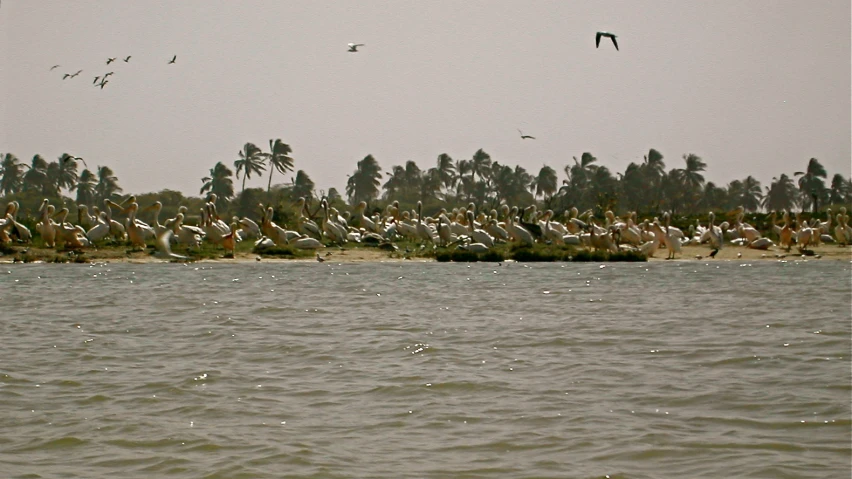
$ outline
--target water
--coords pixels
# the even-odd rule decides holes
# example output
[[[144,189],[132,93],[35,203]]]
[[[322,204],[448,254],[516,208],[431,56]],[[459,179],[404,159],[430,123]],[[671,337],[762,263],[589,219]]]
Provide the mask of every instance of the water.
[[[326,477],[331,478],[513,478],[517,477],[628,478],[687,477],[848,478],[850,474],[850,355],[852,287],[849,262],[760,262],[666,262],[643,264],[507,264],[365,263],[8,265],[0,270],[0,460],[6,477],[79,478],[149,477],[214,478]]]

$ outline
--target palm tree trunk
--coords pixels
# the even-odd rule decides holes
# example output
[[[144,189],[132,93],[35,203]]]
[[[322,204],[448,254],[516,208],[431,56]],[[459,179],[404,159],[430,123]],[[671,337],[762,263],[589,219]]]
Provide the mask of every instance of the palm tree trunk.
[[[245,187],[245,182],[247,177],[248,176],[244,174],[244,176],[242,184],[242,189],[241,194],[244,193]]]
[[[270,174],[268,184],[267,193],[268,195],[271,189],[271,181],[273,173],[275,168],[271,166],[270,170]]]

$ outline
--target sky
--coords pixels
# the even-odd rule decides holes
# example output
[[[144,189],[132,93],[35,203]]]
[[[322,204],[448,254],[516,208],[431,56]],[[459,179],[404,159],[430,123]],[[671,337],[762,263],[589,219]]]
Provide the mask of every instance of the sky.
[[[664,154],[667,168],[684,167],[683,154],[696,153],[707,162],[706,179],[721,184],[753,175],[767,187],[773,176],[803,170],[811,156],[819,159],[829,172],[851,176],[850,1],[730,0],[687,2],[680,0],[611,0],[604,2],[509,0],[278,1],[170,0],[2,0],[0,7],[0,152],[11,152],[27,164],[35,153],[52,161],[65,152],[85,158],[88,166],[110,165],[126,193],[140,193],[171,189],[198,196],[201,180],[219,160],[232,167],[244,143],[253,142],[267,152],[270,139],[280,138],[292,147],[296,169],[303,169],[320,189],[343,188],[359,160],[371,153],[385,171],[412,159],[423,169],[434,166],[440,153],[467,160],[480,147],[502,164],[521,165],[534,175],[545,163],[560,172],[586,151],[617,173],[655,147]],[[605,39],[595,49],[595,33],[601,29],[618,35],[619,52]],[[95,76],[114,71],[103,90],[91,84]],[[247,186],[266,187],[267,175],[249,180]],[[272,183],[288,182],[294,173],[276,174]],[[346,51],[350,42],[367,44],[354,54]],[[62,74],[84,70],[78,77],[62,80]],[[521,140],[517,128],[537,139]],[[106,58],[120,58],[107,67]]]

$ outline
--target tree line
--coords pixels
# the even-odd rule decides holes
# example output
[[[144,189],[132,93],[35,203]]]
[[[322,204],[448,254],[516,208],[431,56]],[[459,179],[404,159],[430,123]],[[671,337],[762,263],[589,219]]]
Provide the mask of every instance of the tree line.
[[[519,165],[511,166],[496,161],[481,148],[469,158],[456,160],[441,153],[432,167],[422,169],[413,159],[384,171],[372,154],[364,157],[348,177],[343,198],[335,188],[317,192],[313,180],[302,170],[298,170],[289,183],[273,185],[273,173],[285,174],[294,170],[292,148],[280,139],[270,139],[268,152],[253,143],[245,143],[233,162],[234,171],[224,162],[217,162],[201,180],[200,195],[216,194],[220,208],[233,214],[250,214],[259,202],[280,204],[302,197],[309,199],[325,197],[332,202],[355,204],[363,200],[370,204],[398,201],[403,205],[414,205],[418,200],[429,206],[454,206],[472,202],[485,207],[495,207],[503,202],[522,205],[537,203],[557,211],[573,207],[602,211],[610,209],[620,214],[629,211],[653,215],[665,210],[684,215],[732,209],[741,205],[748,212],[763,210],[817,210],[828,204],[852,205],[852,178],[836,173],[828,181],[828,173],[818,159],[810,158],[802,171],[779,174],[766,188],[751,175],[720,185],[705,180],[706,162],[696,154],[684,154],[676,166],[667,170],[664,155],[652,148],[640,163],[631,162],[623,173],[614,173],[591,153],[585,152],[562,168],[566,178],[559,185],[557,170],[545,164],[535,175]],[[38,154],[26,165],[13,154],[5,153],[0,166],[0,195],[39,201],[43,198],[61,199],[63,191],[75,195],[76,204],[91,206],[103,204],[104,199],[119,199],[123,192],[113,171],[108,166],[97,166],[94,172],[85,167],[78,175],[80,159],[66,153],[50,163]],[[245,187],[246,181],[269,170],[266,190]],[[173,201],[185,200],[181,193],[164,190],[163,194]],[[236,193],[234,182],[242,179],[240,192]]]

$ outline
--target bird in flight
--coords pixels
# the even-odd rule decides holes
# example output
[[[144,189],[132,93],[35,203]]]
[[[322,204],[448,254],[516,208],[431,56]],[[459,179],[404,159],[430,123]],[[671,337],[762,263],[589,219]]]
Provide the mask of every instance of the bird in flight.
[[[348,46],[348,52],[358,53],[356,52],[358,52],[357,48],[361,46],[365,46],[365,44],[361,44],[349,43]]]
[[[176,55],[174,55],[172,59],[167,63],[169,64],[174,64],[176,61]]]
[[[536,138],[533,136],[528,135],[524,135],[522,131],[519,128],[518,130],[521,136],[521,139],[531,139],[535,140]]]
[[[73,160],[74,161],[81,161],[87,169],[88,167],[84,159],[80,157],[70,156],[70,155],[64,158],[64,163],[66,163]]]
[[[62,79],[64,80],[72,76],[70,75],[72,74],[67,73],[65,74],[64,74]]]
[[[127,57],[122,60],[125,62],[129,62],[129,61],[131,57],[129,54]]]
[[[113,73],[115,72],[109,72],[107,73],[103,76],[104,81],[108,76],[115,74]]]
[[[100,88],[103,89],[106,84],[107,82],[108,84],[108,80],[104,79],[99,84]]]
[[[51,71],[61,66],[59,65],[55,65],[51,67],[50,70]]]
[[[108,60],[106,62],[107,66],[108,65],[116,60],[116,58],[108,58]]]
[[[101,77],[99,76],[97,76],[94,78],[93,85],[96,84]]]
[[[616,39],[616,35],[612,33],[602,31],[598,31],[596,35],[596,48],[599,48],[600,41],[601,37],[607,37],[611,39],[617,51],[619,50],[618,45]]]
[[[73,74],[67,75],[71,78],[73,78],[79,75],[82,71],[83,70],[79,70]]]

